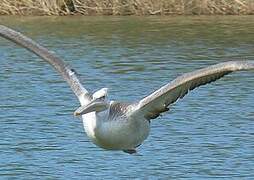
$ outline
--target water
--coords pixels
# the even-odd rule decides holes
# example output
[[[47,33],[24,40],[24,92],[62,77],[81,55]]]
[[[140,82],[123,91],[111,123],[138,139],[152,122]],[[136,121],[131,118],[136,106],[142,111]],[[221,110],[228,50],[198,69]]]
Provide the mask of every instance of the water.
[[[0,124],[1,137],[0,142],[0,179],[11,179],[15,177],[19,179],[64,179],[68,178],[79,179],[97,178],[113,179],[126,178],[155,179],[186,178],[201,179],[215,177],[233,179],[250,179],[254,177],[254,72],[238,72],[228,76],[212,84],[201,87],[190,93],[182,100],[173,105],[170,111],[152,122],[150,136],[138,150],[138,155],[129,155],[121,152],[103,150],[92,144],[84,133],[81,121],[73,117],[72,113],[79,105],[75,97],[67,85],[50,66],[33,54],[5,40],[0,39]],[[73,67],[81,75],[81,79],[87,89],[94,91],[108,86],[111,99],[131,102],[140,99],[181,74],[198,68],[228,60],[237,60],[241,59],[254,60],[254,16],[230,17],[214,17],[55,17],[29,17],[25,18],[15,17],[1,17],[0,22],[24,33],[54,51]]]

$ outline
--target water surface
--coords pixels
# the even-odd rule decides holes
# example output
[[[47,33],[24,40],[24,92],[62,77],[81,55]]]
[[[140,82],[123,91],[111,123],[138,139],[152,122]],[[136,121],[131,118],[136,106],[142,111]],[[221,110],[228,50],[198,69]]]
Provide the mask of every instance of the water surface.
[[[133,156],[120,152],[103,150],[92,144],[84,133],[81,121],[73,117],[73,111],[80,105],[68,86],[51,67],[38,57],[6,40],[0,39],[0,130],[1,134],[0,143],[0,177],[4,178],[33,179],[63,179],[70,178],[77,179],[92,178],[104,179],[134,178],[165,179],[186,178],[201,179],[215,177],[233,179],[250,179],[254,177],[254,72],[238,72],[228,76],[214,83],[201,87],[192,92],[172,106],[170,111],[152,122],[150,136],[138,150],[138,154]],[[23,18],[17,17],[0,17],[0,23],[9,26],[22,32],[58,54],[79,73],[86,88],[93,92],[103,87],[109,87],[110,99],[131,102],[140,99],[181,74],[209,65],[229,60],[254,60],[254,16],[230,17],[213,17],[32,17]]]

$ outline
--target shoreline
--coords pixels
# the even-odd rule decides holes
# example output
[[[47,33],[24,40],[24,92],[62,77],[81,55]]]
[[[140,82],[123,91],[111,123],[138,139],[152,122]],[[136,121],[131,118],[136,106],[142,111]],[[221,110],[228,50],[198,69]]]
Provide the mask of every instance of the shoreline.
[[[107,0],[103,1],[97,0],[89,0],[91,1],[83,0],[35,0],[31,1],[23,0],[1,0],[3,1],[0,6],[0,15],[11,15],[34,16],[64,16],[68,15],[83,16],[131,16],[129,15],[141,16],[158,15],[167,16],[174,15],[172,16],[181,15],[254,15],[254,2],[250,0],[230,0],[229,2],[220,0],[183,0],[179,1],[167,0],[130,0],[126,1],[114,0]]]

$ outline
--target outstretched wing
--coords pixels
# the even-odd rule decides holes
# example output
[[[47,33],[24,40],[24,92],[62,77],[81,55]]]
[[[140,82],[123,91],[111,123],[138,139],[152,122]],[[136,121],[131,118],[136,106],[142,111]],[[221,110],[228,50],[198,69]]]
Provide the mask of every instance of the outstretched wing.
[[[168,106],[173,103],[177,101],[179,98],[183,98],[189,91],[195,89],[195,88],[212,82],[232,72],[240,70],[245,70],[254,69],[254,61],[229,61],[231,62],[220,63],[215,65],[209,66],[206,68],[194,71],[194,72],[187,73],[180,76],[174,80],[159,89],[148,96],[144,98],[134,105],[133,110],[130,114],[131,116],[135,115],[139,115],[143,116],[147,119],[153,119],[159,116],[161,112],[169,111]]]
[[[74,70],[70,68],[58,57],[47,49],[36,43],[36,42],[20,33],[0,24],[0,36],[1,36],[17,44],[22,46],[39,56],[47,62],[54,67],[54,68],[67,82],[70,86],[72,90],[78,98],[84,104],[88,103],[91,99],[91,95],[89,93],[82,85],[77,77],[77,76]]]

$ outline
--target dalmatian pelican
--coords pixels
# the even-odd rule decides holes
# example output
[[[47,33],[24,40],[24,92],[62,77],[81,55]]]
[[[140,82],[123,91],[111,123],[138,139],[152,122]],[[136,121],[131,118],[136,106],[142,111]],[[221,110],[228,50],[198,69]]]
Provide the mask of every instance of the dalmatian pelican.
[[[208,84],[221,78],[226,75],[235,71],[254,69],[254,61],[231,61],[209,66],[205,68],[181,75],[167,84],[140,100],[138,100],[132,103],[124,103],[115,101],[111,101],[107,99],[108,92],[108,88],[103,88],[92,94],[85,89],[78,78],[76,71],[68,66],[57,56],[54,53],[43,47],[31,39],[20,33],[3,25],[0,25],[0,36],[9,40],[25,48],[39,56],[51,65],[63,78],[70,86],[72,90],[77,97],[81,105],[74,113],[75,116],[80,116],[82,119],[85,131],[94,144],[102,148],[109,150],[120,150],[131,154],[136,152],[136,148],[148,137],[150,129],[150,124],[151,120],[157,118],[160,114],[169,110],[169,106],[185,96],[188,92],[202,85]]]

